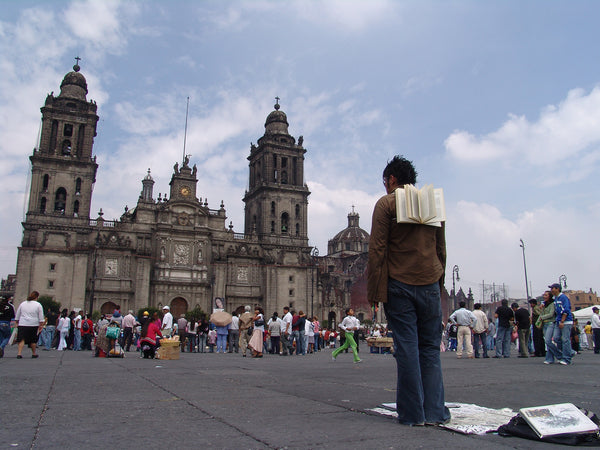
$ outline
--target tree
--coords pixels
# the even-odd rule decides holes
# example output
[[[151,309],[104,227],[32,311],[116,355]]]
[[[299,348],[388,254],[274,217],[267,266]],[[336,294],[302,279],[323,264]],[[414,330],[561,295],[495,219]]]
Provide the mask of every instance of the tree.
[[[48,296],[40,296],[37,301],[42,305],[45,315],[46,313],[47,315],[50,310],[56,313],[60,313],[61,303],[59,302],[54,301],[52,297]]]

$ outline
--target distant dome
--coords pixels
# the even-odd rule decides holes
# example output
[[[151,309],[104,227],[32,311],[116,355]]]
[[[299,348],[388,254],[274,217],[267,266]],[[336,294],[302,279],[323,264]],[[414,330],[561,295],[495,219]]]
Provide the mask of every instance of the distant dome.
[[[332,239],[328,241],[328,255],[340,253],[362,253],[368,251],[369,233],[359,227],[359,214],[354,212],[348,213],[348,227],[336,234]]]
[[[67,97],[85,101],[88,92],[86,79],[80,72],[79,74],[80,66],[76,65],[73,67],[73,71],[66,74],[60,86],[61,90],[60,97]]]
[[[278,101],[274,106],[275,110],[268,115],[265,124],[265,129],[267,133],[280,134],[278,133],[288,134],[288,128],[289,124],[287,121],[287,117],[284,112],[279,110],[280,108]]]

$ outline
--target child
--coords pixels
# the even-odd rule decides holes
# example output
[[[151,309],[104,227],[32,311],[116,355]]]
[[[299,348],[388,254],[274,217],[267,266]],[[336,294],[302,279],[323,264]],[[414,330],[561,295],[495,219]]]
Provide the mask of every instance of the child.
[[[362,361],[358,355],[357,346],[354,337],[354,331],[360,330],[360,323],[356,317],[354,317],[354,312],[352,308],[348,308],[346,311],[346,316],[340,324],[340,328],[345,331],[345,341],[343,345],[336,349],[332,353],[332,358],[335,362],[337,355],[350,346],[352,350],[354,357],[354,363],[359,363]]]
[[[214,328],[210,328],[212,329],[208,332],[208,339],[209,353],[214,353],[214,348],[216,344],[217,336],[217,332]]]

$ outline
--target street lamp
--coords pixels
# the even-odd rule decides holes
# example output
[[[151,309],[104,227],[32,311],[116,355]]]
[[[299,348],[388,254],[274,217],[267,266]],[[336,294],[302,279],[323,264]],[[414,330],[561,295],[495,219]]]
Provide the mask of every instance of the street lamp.
[[[313,307],[314,297],[314,269],[317,264],[317,259],[319,255],[319,251],[317,247],[314,247],[311,253],[313,266],[311,270],[311,318],[314,317]]]
[[[456,281],[460,281],[459,273],[459,269],[458,265],[454,265],[452,271],[452,275],[453,295],[453,309],[456,309],[456,299],[455,280],[455,273],[456,275]]]
[[[559,284],[563,287],[561,288],[566,289],[567,287],[567,282],[566,284],[567,278],[564,274],[559,277]]]
[[[526,289],[527,301],[529,301],[529,294],[528,285],[527,272],[525,254],[525,246],[524,242],[521,238],[520,241],[520,246],[522,249],[523,257],[524,269],[525,277]]]

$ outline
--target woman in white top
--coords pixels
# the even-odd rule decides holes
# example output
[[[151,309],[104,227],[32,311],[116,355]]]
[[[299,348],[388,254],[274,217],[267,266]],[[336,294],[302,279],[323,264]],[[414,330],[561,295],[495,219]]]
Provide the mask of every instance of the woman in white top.
[[[22,351],[25,343],[31,348],[32,354],[32,358],[37,358],[36,348],[39,334],[44,326],[44,317],[42,305],[37,301],[39,295],[38,291],[34,291],[28,296],[26,301],[21,303],[17,310],[15,318],[18,328],[17,340],[18,344],[18,351],[17,358],[22,360]]]
[[[69,332],[70,326],[70,320],[68,317],[68,310],[64,308],[58,322],[57,329],[60,333],[59,344],[57,350],[62,351],[67,347],[66,338]]]
[[[261,307],[256,306],[255,309],[255,315],[253,319],[254,323],[254,330],[252,336],[248,345],[251,349],[253,353],[252,356],[255,358],[262,358],[263,354],[263,337],[265,321],[264,320],[264,313]]]

